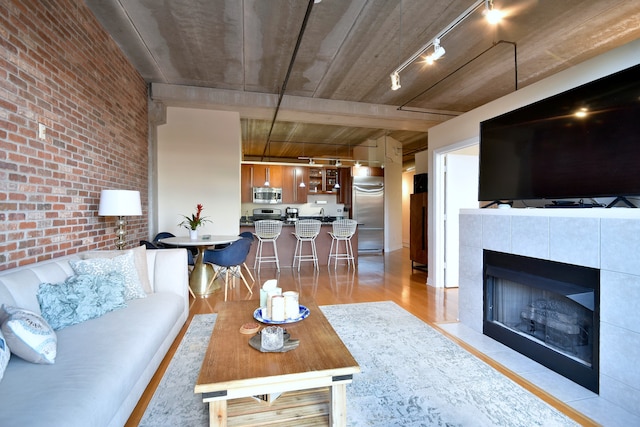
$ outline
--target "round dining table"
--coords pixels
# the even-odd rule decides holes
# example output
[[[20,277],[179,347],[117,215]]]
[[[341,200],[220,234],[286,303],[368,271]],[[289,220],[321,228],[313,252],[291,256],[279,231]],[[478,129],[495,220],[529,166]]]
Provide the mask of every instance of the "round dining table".
[[[212,282],[214,271],[212,265],[203,262],[204,251],[212,246],[231,243],[242,238],[237,235],[202,235],[196,239],[192,239],[188,236],[180,236],[164,238],[159,240],[160,243],[171,246],[188,248],[191,247],[197,247],[198,252],[189,279],[189,285],[191,293],[194,297],[204,297],[220,289],[221,286]]]

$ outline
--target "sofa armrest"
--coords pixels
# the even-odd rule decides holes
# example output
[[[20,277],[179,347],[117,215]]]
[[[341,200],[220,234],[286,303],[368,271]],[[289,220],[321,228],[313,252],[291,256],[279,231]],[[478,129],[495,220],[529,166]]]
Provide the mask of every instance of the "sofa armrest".
[[[189,299],[188,286],[188,266],[186,249],[180,248],[170,249],[146,250],[150,283],[154,292],[171,292],[183,297],[188,311],[188,303]]]

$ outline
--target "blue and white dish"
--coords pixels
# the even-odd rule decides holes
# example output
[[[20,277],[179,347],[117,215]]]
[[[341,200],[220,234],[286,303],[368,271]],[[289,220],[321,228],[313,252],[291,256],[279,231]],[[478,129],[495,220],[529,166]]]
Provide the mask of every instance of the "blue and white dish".
[[[299,313],[298,317],[294,318],[286,319],[283,321],[274,321],[267,318],[266,317],[266,308],[258,308],[255,310],[253,315],[254,319],[262,323],[269,324],[286,324],[299,322],[309,316],[310,312],[308,308],[300,304],[299,309]],[[262,310],[265,310],[265,317],[263,317]]]

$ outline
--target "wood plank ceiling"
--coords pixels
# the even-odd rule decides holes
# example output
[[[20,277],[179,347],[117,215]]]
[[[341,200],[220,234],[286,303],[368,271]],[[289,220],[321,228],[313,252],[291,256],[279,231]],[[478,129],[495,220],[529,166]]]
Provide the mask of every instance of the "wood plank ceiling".
[[[465,112],[640,37],[640,1],[623,0],[495,0],[493,5],[508,14],[501,24],[492,27],[483,19],[484,4],[440,40],[447,53],[431,67],[417,60],[400,73],[402,89],[391,91],[389,74],[471,6],[474,0],[323,0],[319,2],[299,0],[85,0],[90,8],[153,89],[152,95],[167,104],[184,105],[188,101],[158,95],[173,85],[206,91],[204,107],[240,110],[244,157],[248,160],[295,161],[299,156],[349,158],[355,146],[369,144],[386,135],[403,143],[403,162],[410,164],[415,153],[428,148],[427,129],[460,113]],[[279,94],[282,102],[276,117]],[[307,13],[306,27],[301,31]]]

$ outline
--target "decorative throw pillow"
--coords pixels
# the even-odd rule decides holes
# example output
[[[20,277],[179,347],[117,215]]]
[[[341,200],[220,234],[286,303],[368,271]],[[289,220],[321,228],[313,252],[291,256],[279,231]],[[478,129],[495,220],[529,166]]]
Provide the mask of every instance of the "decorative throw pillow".
[[[142,287],[147,294],[153,293],[152,287],[149,278],[147,258],[146,251],[146,247],[141,245],[141,246],[126,251],[126,252],[119,250],[103,250],[86,252],[81,255],[83,259],[108,258],[113,258],[131,252],[133,253],[134,261],[138,275],[138,279],[141,281]]]
[[[67,278],[65,282],[60,284],[40,283],[37,295],[43,317],[55,331],[91,319],[99,317],[110,311],[120,308],[126,307],[124,277],[119,273],[109,273],[105,275],[77,275]]]
[[[57,352],[57,336],[53,330],[42,317],[28,310],[22,309],[15,307],[3,305],[0,311],[0,318],[2,321],[1,329],[7,343],[13,354],[29,362],[43,364],[54,364]]]
[[[71,260],[69,262],[76,275],[82,275],[86,274],[93,275],[104,275],[112,272],[116,272],[122,274],[124,278],[125,288],[125,300],[147,297],[143,289],[135,266],[132,251],[112,258],[100,258],[80,260]]]
[[[4,373],[9,361],[10,357],[10,350],[7,344],[1,329],[0,330],[0,381],[2,380]]]

